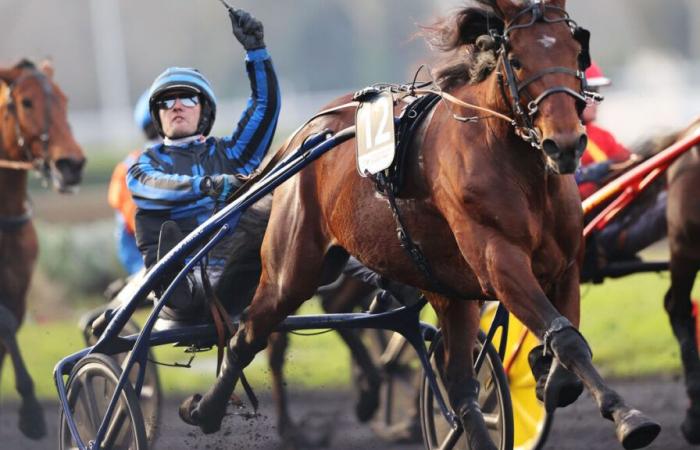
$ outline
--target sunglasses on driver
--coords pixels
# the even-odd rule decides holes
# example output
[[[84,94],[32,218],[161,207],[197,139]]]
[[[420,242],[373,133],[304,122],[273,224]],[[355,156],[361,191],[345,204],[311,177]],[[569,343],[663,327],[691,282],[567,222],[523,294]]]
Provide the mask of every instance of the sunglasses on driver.
[[[190,94],[177,94],[175,95],[169,96],[158,100],[156,104],[162,110],[170,110],[175,106],[176,100],[180,99],[180,103],[185,107],[190,108],[196,107],[195,106],[200,103],[199,96]]]

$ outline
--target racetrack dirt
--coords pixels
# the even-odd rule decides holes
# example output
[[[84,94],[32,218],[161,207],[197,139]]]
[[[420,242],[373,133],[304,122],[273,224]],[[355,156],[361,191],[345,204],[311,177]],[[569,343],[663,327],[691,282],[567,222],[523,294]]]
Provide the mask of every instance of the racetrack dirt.
[[[176,414],[180,398],[169,397],[163,408],[164,417],[155,449],[202,449],[274,450],[286,449],[277,436],[274,413],[270,396],[263,393],[261,397],[261,415],[256,419],[245,419],[239,416],[228,416],[220,433],[207,436],[180,421]],[[292,392],[291,397],[292,412],[296,421],[305,421],[317,437],[330,430],[330,444],[327,448],[344,450],[369,449],[395,450],[420,450],[423,445],[391,445],[378,439],[368,426],[359,424],[352,414],[352,393],[345,391]],[[617,381],[612,385],[633,406],[642,410],[661,423],[663,431],[649,448],[659,450],[682,450],[693,449],[682,438],[679,429],[687,403],[682,381],[669,378],[655,378],[636,381]],[[590,396],[584,394],[573,406],[558,411],[545,450],[560,450],[622,449],[615,438],[613,425],[600,417]],[[22,437],[16,428],[18,404],[4,401],[0,405],[0,449],[22,450],[57,449],[57,407],[55,403],[45,405],[50,436],[36,443]]]

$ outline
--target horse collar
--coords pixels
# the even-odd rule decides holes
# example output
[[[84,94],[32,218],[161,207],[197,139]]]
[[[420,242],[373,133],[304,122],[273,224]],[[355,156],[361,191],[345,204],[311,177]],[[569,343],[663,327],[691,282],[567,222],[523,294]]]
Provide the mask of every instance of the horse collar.
[[[19,230],[31,220],[33,215],[33,211],[29,202],[25,202],[25,211],[23,214],[14,216],[0,216],[0,232],[14,232]]]

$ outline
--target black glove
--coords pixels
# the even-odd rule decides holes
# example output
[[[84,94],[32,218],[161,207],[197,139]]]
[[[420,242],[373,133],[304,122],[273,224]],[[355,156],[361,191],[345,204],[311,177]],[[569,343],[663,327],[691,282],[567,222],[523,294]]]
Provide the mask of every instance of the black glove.
[[[200,190],[203,194],[212,198],[218,201],[225,201],[233,191],[242,185],[242,183],[236,176],[228,174],[220,174],[222,175],[204,176],[200,183]]]
[[[265,47],[263,26],[261,22],[247,12],[239,9],[229,9],[229,15],[231,20],[233,33],[238,40],[247,51],[263,48]]]

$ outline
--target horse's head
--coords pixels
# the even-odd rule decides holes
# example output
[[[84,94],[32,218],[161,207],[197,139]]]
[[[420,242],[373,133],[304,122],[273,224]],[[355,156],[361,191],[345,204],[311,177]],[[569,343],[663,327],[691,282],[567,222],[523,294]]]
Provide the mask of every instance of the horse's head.
[[[80,182],[85,159],[82,149],[75,140],[67,120],[67,97],[53,81],[53,69],[49,62],[44,62],[39,69],[31,62],[24,60],[14,67],[7,69],[0,68],[0,158],[13,161],[28,163],[40,171],[47,181],[50,180],[54,188],[61,192],[73,192]]]
[[[503,31],[491,33],[500,48],[498,66],[502,79],[503,94],[510,105],[518,125],[518,134],[544,151],[552,167],[560,173],[573,173],[587,144],[587,136],[579,118],[586,101],[584,69],[591,63],[588,48],[589,33],[571,20],[565,10],[565,0],[483,0],[484,3],[490,3],[503,19],[504,25]]]

